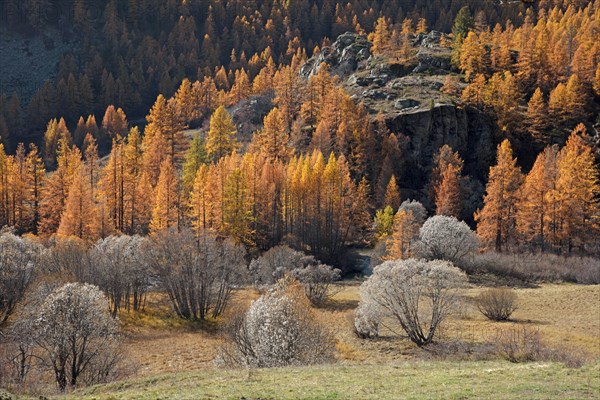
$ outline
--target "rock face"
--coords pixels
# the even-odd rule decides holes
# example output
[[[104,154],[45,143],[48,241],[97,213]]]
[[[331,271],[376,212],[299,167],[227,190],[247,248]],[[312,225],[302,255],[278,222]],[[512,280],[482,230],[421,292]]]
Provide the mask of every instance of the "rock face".
[[[407,167],[403,181],[409,184],[412,189],[418,189],[421,184],[427,181],[431,170],[431,164],[434,154],[442,145],[447,144],[460,153],[465,162],[465,172],[472,176],[481,180],[485,179],[490,164],[493,160],[495,151],[493,144],[493,122],[485,115],[474,109],[460,107],[450,104],[435,104],[432,108],[426,109],[420,108],[392,113],[386,115],[386,124],[391,131],[405,135],[409,139],[405,147],[407,151],[403,154]]]
[[[365,35],[359,35],[354,33],[346,32],[338,37],[336,41],[331,46],[323,48],[321,52],[308,60],[302,67],[300,71],[300,75],[305,78],[315,74],[322,63],[329,64],[333,73],[340,76],[345,76],[355,71],[361,61],[367,60],[371,55],[370,49],[372,45],[367,39]]]
[[[459,152],[465,161],[465,172],[481,182],[485,180],[495,153],[494,138],[495,124],[487,115],[474,108],[463,107],[457,99],[441,91],[447,75],[455,75],[450,62],[451,49],[440,46],[440,41],[444,34],[433,31],[417,35],[412,39],[417,55],[412,63],[405,65],[390,57],[375,56],[370,53],[370,44],[364,36],[348,33],[342,35],[329,47],[322,49],[321,53],[308,60],[299,73],[306,78],[315,73],[321,62],[327,62],[332,68],[332,73],[341,77],[345,90],[357,101],[362,102],[371,115],[382,115],[388,128],[399,137],[403,147],[403,176],[399,177],[402,188],[419,191],[428,181],[431,173],[433,154],[446,143]]]

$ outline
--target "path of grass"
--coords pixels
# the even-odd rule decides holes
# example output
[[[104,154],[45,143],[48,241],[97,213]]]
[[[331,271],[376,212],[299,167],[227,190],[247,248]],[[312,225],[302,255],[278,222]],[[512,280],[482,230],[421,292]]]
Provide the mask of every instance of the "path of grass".
[[[255,370],[224,370],[214,369],[190,373],[170,374],[147,378],[130,380],[78,390],[65,399],[259,399],[421,399],[600,399],[600,363],[585,366],[580,369],[569,369],[554,363],[540,363],[518,364],[497,361],[493,362],[418,362],[393,365],[345,365]]]

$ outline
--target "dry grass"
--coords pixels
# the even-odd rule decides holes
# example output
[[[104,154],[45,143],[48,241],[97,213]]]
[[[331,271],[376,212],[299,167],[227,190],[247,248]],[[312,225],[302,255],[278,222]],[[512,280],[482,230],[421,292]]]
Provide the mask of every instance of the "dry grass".
[[[590,286],[563,284],[557,285],[547,284],[535,289],[518,289],[518,308],[514,313],[510,322],[495,322],[487,320],[477,309],[474,299],[483,288],[470,288],[463,291],[463,300],[456,316],[445,323],[440,332],[439,341],[445,343],[478,343],[493,342],[499,330],[520,327],[537,330],[548,347],[572,348],[586,352],[593,358],[600,357],[600,286]],[[121,319],[126,335],[126,345],[131,363],[137,366],[137,376],[147,376],[164,373],[198,370],[212,368],[217,346],[222,342],[218,330],[221,321],[198,323],[182,321],[173,315],[165,298],[155,295],[150,297],[146,312],[137,315],[124,313]],[[390,324],[381,328],[381,338],[366,340],[357,338],[353,330],[353,314],[359,300],[359,281],[354,281],[343,285],[327,306],[315,310],[319,318],[326,322],[335,335],[338,361],[343,364],[368,363],[391,363],[430,358],[429,350],[418,349],[410,341],[401,339],[402,331]],[[252,290],[245,290],[235,293],[231,306],[232,311],[246,308],[250,301],[259,295]]]
[[[122,382],[78,390],[71,394],[67,399],[153,399],[256,399],[295,399],[327,400],[340,399],[381,400],[408,399],[597,399],[600,388],[599,376],[600,364],[587,365],[580,369],[568,369],[556,363],[541,363],[513,364],[505,361],[479,362],[430,362],[400,362],[392,364],[332,365],[297,368],[281,368],[250,370],[227,370],[213,369],[196,372],[184,372]]]

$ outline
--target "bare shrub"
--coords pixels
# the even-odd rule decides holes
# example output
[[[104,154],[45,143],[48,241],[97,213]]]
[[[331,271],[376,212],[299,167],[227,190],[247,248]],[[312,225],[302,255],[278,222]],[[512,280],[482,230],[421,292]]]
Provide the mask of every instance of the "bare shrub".
[[[570,368],[578,368],[582,366],[591,359],[585,352],[564,347],[558,348],[553,348],[549,347],[545,344],[539,331],[523,327],[514,327],[509,329],[497,330],[495,341],[497,354],[509,361],[517,363],[524,362],[547,361],[561,363]]]
[[[196,238],[190,230],[184,230],[180,232],[173,230],[167,230],[155,233],[146,246],[147,259],[168,295],[174,310],[180,318],[195,320],[203,320],[209,317],[216,318],[225,310],[232,290],[235,285],[246,282],[247,276],[244,247],[228,239],[221,239],[209,234],[205,234],[200,238]]]
[[[320,264],[315,265],[310,265],[304,268],[294,269],[292,272],[299,282],[303,284],[305,291],[307,297],[314,306],[321,306],[334,294],[332,290],[332,283],[340,279],[341,275],[341,271],[328,265]]]
[[[477,237],[467,224],[452,217],[440,215],[436,215],[428,219],[421,227],[419,233],[419,240],[414,246],[416,253],[422,257],[431,260],[435,259],[446,260],[456,264],[461,263],[465,256],[472,253],[477,249],[478,245]]]
[[[300,282],[304,285],[306,295],[313,305],[321,306],[334,294],[331,289],[331,284],[341,278],[341,271],[330,266],[318,262],[314,257],[292,249],[285,245],[280,245],[270,249],[258,258],[251,261],[249,269],[253,275],[255,284],[258,288],[271,285],[281,279],[287,274],[292,274]]]
[[[431,261],[412,259],[405,260],[387,261],[375,268],[373,275],[361,285],[361,302],[374,307],[382,307],[383,311],[396,319],[411,340],[420,347],[432,342],[437,328],[444,319],[452,310],[457,300],[457,289],[467,283],[467,279],[465,274],[449,262],[438,260]]]
[[[123,307],[139,311],[144,303],[145,295],[150,283],[150,271],[146,264],[146,260],[143,254],[144,239],[139,236],[132,236],[123,235],[119,236],[110,236],[95,243],[89,252],[91,275],[91,282],[98,285],[106,294],[110,301],[111,314],[116,317],[118,311]]]
[[[379,336],[379,327],[383,317],[382,308],[373,303],[365,302],[360,302],[354,313],[354,330],[356,335],[360,338],[364,339],[371,338],[375,338]]]
[[[97,373],[102,372],[101,376],[107,376],[118,360],[118,325],[111,317],[107,308],[108,301],[104,295],[96,286],[78,283],[69,283],[52,292],[45,300],[34,323],[35,342],[42,350],[48,366],[51,364],[59,390],[64,391],[68,385],[74,386],[79,382],[79,378],[85,374],[92,376],[96,374],[96,379],[92,379],[89,384],[101,380]]]
[[[227,332],[226,337],[228,344],[221,348],[221,358],[225,363],[250,367],[275,367],[293,365],[306,365],[324,363],[333,360],[335,346],[333,337],[316,319],[302,290],[297,283],[289,282],[271,289],[252,304],[245,314],[240,314],[234,318]]]
[[[508,288],[492,288],[483,291],[477,296],[476,301],[477,306],[480,312],[490,320],[499,321],[503,321],[508,320],[517,307],[515,303],[518,295],[512,290]]]
[[[42,247],[35,243],[26,239],[21,238],[10,233],[4,233],[0,235],[0,326],[7,321],[10,316],[14,311],[17,305],[23,298],[28,288],[34,279],[35,265]]]
[[[88,247],[84,241],[75,237],[66,237],[54,236],[49,242],[49,247],[44,253],[42,263],[44,273],[62,276],[68,279],[73,279],[79,282],[88,282],[90,279]]]
[[[513,278],[527,282],[572,282],[582,284],[600,284],[600,259],[589,257],[571,256],[567,257],[550,254],[530,254],[526,253],[514,254],[504,254],[492,252],[487,252],[482,254],[476,254],[470,262],[463,263],[463,267],[470,273],[489,273],[499,276]]]
[[[249,268],[253,276],[254,282],[257,287],[272,285],[282,278],[288,273],[295,269],[304,267],[316,263],[315,258],[298,251],[294,250],[286,245],[279,245],[270,249],[257,258],[251,261]]]

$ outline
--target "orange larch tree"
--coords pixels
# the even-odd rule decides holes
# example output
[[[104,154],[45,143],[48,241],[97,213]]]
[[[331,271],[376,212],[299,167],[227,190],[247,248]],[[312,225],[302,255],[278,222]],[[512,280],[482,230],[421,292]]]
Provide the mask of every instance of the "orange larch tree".
[[[520,169],[517,165],[517,160],[513,157],[512,148],[509,141],[506,139],[498,146],[496,166],[491,166],[485,195],[483,208],[475,213],[475,219],[477,223],[477,233],[485,247],[492,247],[499,252],[505,251],[513,244],[516,237],[516,216],[519,191],[523,178]]]

